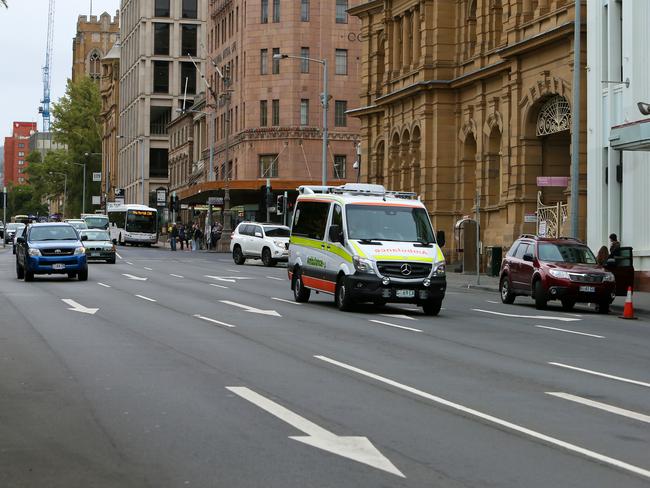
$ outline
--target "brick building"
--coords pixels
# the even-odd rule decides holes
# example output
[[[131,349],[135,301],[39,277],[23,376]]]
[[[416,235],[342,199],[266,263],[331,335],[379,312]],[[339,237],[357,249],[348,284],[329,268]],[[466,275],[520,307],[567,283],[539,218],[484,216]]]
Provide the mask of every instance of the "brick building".
[[[109,51],[118,39],[119,33],[119,10],[113,19],[106,11],[99,16],[90,16],[90,20],[85,14],[78,17],[76,35],[73,40],[73,56],[72,81],[74,82],[84,76],[89,76],[99,82],[101,75],[101,60]]]
[[[12,128],[12,136],[5,137],[4,150],[4,185],[12,184],[16,185],[27,184],[27,179],[26,170],[28,166],[26,159],[30,151],[30,136],[36,132],[37,126],[35,122],[14,122]]]
[[[102,102],[102,177],[101,190],[103,202],[114,201],[118,178],[117,172],[119,115],[120,45],[117,41],[108,53],[102,58],[101,63],[100,93]]]
[[[435,225],[452,237],[455,223],[465,215],[475,215],[478,195],[481,224],[481,240],[485,246],[509,246],[520,233],[535,233],[535,214],[539,190],[544,203],[568,202],[570,188],[537,188],[537,176],[574,177],[570,173],[571,145],[571,116],[581,118],[580,151],[580,234],[584,236],[586,208],[586,95],[583,89],[580,113],[574,114],[572,108],[573,23],[575,2],[571,0],[463,0],[440,2],[425,0],[372,0],[352,9],[349,13],[362,19],[363,60],[360,108],[353,113],[361,119],[364,166],[364,179],[398,189],[414,191],[421,195],[431,214]],[[453,259],[455,247],[452,239],[448,239],[447,257]]]

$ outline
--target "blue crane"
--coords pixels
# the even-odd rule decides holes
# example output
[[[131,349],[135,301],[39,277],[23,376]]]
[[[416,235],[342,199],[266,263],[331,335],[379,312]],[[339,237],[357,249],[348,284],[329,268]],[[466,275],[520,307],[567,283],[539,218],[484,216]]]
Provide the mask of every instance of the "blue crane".
[[[45,62],[43,69],[43,97],[39,111],[42,115],[43,118],[42,131],[47,134],[50,130],[50,66],[52,58],[53,46],[55,0],[49,0],[48,20],[47,39]]]

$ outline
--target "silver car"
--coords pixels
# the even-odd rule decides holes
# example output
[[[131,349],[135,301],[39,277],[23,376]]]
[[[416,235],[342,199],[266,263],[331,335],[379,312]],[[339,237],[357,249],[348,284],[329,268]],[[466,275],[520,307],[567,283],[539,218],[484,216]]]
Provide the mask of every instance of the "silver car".
[[[116,260],[116,251],[115,242],[111,241],[108,231],[96,229],[83,229],[78,231],[81,237],[86,236],[87,240],[84,240],[84,246],[86,250],[86,256],[88,261],[106,261],[111,264],[115,264]]]

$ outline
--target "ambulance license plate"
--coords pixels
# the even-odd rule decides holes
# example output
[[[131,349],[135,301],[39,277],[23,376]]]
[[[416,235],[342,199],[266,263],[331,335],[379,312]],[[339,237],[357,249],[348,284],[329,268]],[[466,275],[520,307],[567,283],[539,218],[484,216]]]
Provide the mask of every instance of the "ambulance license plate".
[[[398,289],[397,291],[396,289],[396,297],[399,298],[414,298],[415,296],[415,290],[403,289],[402,290]]]
[[[61,270],[65,269],[65,264],[61,263],[56,263],[51,267],[55,270]]]
[[[579,292],[585,292],[594,293],[595,291],[595,287],[593,286],[580,286],[579,290],[581,291]]]

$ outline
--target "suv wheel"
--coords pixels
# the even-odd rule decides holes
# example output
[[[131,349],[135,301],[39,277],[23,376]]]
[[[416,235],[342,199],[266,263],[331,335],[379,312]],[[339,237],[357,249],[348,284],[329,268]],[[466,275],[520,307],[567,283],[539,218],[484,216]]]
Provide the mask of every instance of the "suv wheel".
[[[423,311],[425,315],[432,316],[436,316],[440,313],[442,303],[442,299],[434,299],[426,302],[422,304]]]
[[[341,276],[338,280],[335,292],[335,303],[339,310],[344,311],[349,311],[353,308],[354,302],[346,288],[345,283],[345,277]]]
[[[499,286],[500,291],[501,299],[504,304],[510,304],[514,303],[516,296],[511,290],[510,280],[506,274],[501,278],[500,287]]]
[[[17,279],[23,279],[24,277],[24,269],[18,262],[18,260],[16,260],[16,271]]]
[[[262,255],[261,258],[264,265],[265,266],[270,267],[275,266],[276,262],[271,256],[271,253],[269,248],[265,247],[262,251]]]
[[[88,268],[86,268],[78,272],[78,275],[77,276],[79,281],[87,281],[88,279]]]
[[[24,271],[24,281],[26,282],[30,282],[34,280],[34,272],[26,269]]]
[[[310,299],[311,290],[305,287],[302,278],[300,270],[297,270],[294,274],[293,282],[293,286],[294,300],[297,302],[306,302]]]
[[[236,245],[233,250],[233,259],[235,264],[239,265],[243,265],[245,262],[245,258],[239,245]]]
[[[546,309],[548,300],[546,298],[544,289],[541,280],[537,280],[534,285],[534,297],[536,309],[541,310]]]

